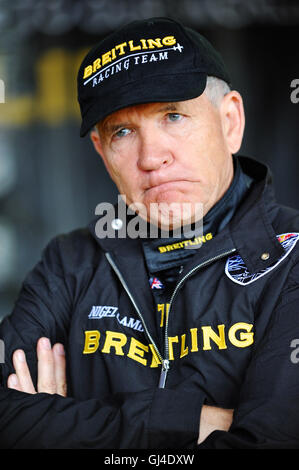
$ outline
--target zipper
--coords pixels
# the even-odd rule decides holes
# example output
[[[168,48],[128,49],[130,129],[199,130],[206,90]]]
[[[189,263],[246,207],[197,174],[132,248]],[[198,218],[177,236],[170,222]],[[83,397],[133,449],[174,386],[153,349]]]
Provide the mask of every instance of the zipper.
[[[121,283],[128,295],[141,321],[143,325],[145,331],[153,346],[158,357],[162,364],[163,365],[164,360],[162,356],[149,331],[148,330],[142,314],[139,309],[139,308],[134,299],[121,273],[111,257],[109,253],[106,253],[106,257],[109,263],[117,275]]]
[[[162,362],[161,374],[160,375],[159,383],[158,387],[161,388],[165,388],[166,381],[167,375],[169,368],[169,359],[164,359]]]
[[[236,249],[234,248],[213,257],[206,261],[196,266],[183,276],[176,286],[171,297],[169,305],[168,313],[165,324],[165,334],[164,338],[165,344],[165,354],[166,358],[163,357],[153,339],[147,327],[142,314],[131,293],[121,273],[108,252],[105,254],[108,261],[111,266],[117,275],[121,283],[128,295],[143,325],[145,331],[154,348],[157,355],[162,365],[158,388],[165,388],[167,376],[170,366],[169,353],[168,330],[169,319],[171,307],[176,296],[179,290],[188,277],[190,277],[193,273],[202,268],[213,262],[222,258],[236,251]]]
[[[234,248],[222,253],[218,255],[213,257],[206,261],[196,266],[183,276],[183,278],[179,281],[174,290],[170,300],[169,305],[168,313],[165,324],[165,354],[167,358],[168,356],[168,362],[169,364],[169,351],[168,333],[168,329],[169,319],[171,307],[176,296],[178,292],[182,285],[186,280],[189,277],[195,272],[200,269],[215,261],[220,259],[236,251],[236,249]],[[166,372],[166,376],[170,365],[168,364],[168,368]],[[166,378],[165,376],[165,380],[166,382]]]

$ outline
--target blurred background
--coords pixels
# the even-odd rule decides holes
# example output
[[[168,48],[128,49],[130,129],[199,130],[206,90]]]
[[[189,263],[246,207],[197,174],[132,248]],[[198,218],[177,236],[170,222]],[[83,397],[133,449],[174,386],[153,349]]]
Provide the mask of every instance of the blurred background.
[[[103,201],[116,202],[117,194],[88,138],[79,138],[80,118],[76,95],[76,76],[79,65],[86,51],[108,33],[131,20],[155,16],[170,16],[203,33],[221,52],[233,79],[233,86],[243,94],[247,121],[244,141],[240,154],[250,155],[271,166],[278,200],[282,203],[299,209],[298,160],[299,134],[298,130],[299,102],[299,1],[252,0],[248,2],[240,0],[19,0],[0,0],[0,319],[10,312],[25,275],[39,259],[41,251],[53,236],[86,225],[93,218],[96,205]]]

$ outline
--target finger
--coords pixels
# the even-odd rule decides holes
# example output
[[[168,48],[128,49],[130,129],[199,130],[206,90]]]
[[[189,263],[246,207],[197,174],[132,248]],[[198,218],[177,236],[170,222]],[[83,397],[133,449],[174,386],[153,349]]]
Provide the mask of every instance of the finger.
[[[28,366],[26,360],[25,354],[23,350],[16,350],[13,354],[13,363],[16,375],[18,380],[19,386],[19,390],[28,393],[35,394],[36,392],[33,384]]]
[[[16,374],[11,374],[8,378],[7,383],[7,387],[11,389],[17,390],[18,391],[22,391],[19,383],[18,378]]]
[[[56,393],[56,385],[53,354],[50,342],[48,338],[43,338],[38,339],[37,347],[38,369],[38,378],[37,389],[39,393],[47,393],[52,394]]]
[[[66,370],[66,364],[64,346],[58,343],[53,346],[54,360],[55,369],[56,389],[56,393],[65,397],[67,394]]]

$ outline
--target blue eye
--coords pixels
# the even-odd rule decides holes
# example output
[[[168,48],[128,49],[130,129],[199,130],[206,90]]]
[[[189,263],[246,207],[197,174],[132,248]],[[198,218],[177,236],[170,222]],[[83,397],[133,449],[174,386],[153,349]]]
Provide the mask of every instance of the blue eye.
[[[129,131],[131,130],[127,128],[123,128],[119,130],[114,134],[115,137],[120,138],[127,136],[131,131]]]
[[[173,122],[179,121],[181,118],[182,117],[181,114],[175,113],[169,113],[168,116],[169,120]]]

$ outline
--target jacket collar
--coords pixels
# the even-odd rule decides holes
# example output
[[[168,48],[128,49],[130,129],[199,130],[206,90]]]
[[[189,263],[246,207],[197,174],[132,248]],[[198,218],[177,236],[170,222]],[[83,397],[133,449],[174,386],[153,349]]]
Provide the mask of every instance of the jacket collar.
[[[254,182],[229,223],[224,229],[195,254],[194,262],[201,262],[201,259],[213,256],[213,253],[218,252],[224,247],[234,247],[242,258],[250,272],[254,273],[266,268],[276,262],[282,255],[284,251],[281,245],[277,240],[270,218],[270,208],[275,206],[274,194],[272,184],[272,174],[266,165],[251,158],[239,156],[239,161],[244,172],[253,178]],[[122,214],[119,213],[115,216],[123,221],[123,229],[115,233],[116,237],[99,239],[96,235],[96,225],[101,217],[98,217],[92,221],[89,227],[91,232],[104,251],[113,253],[117,259],[123,258],[125,264],[130,258],[130,266],[132,266],[132,259],[138,252],[142,257],[138,256],[139,262],[143,256],[140,241],[128,237],[120,238],[126,231],[125,211],[122,210]],[[109,216],[106,220],[113,220]]]
[[[254,273],[269,267],[274,263],[283,255],[284,251],[281,245],[278,241],[272,223],[270,215],[271,211],[276,205],[272,183],[272,175],[269,167],[251,158],[245,157],[238,157],[242,167],[243,171],[254,179],[254,184],[234,215],[229,225],[230,235],[239,254],[250,272]]]

